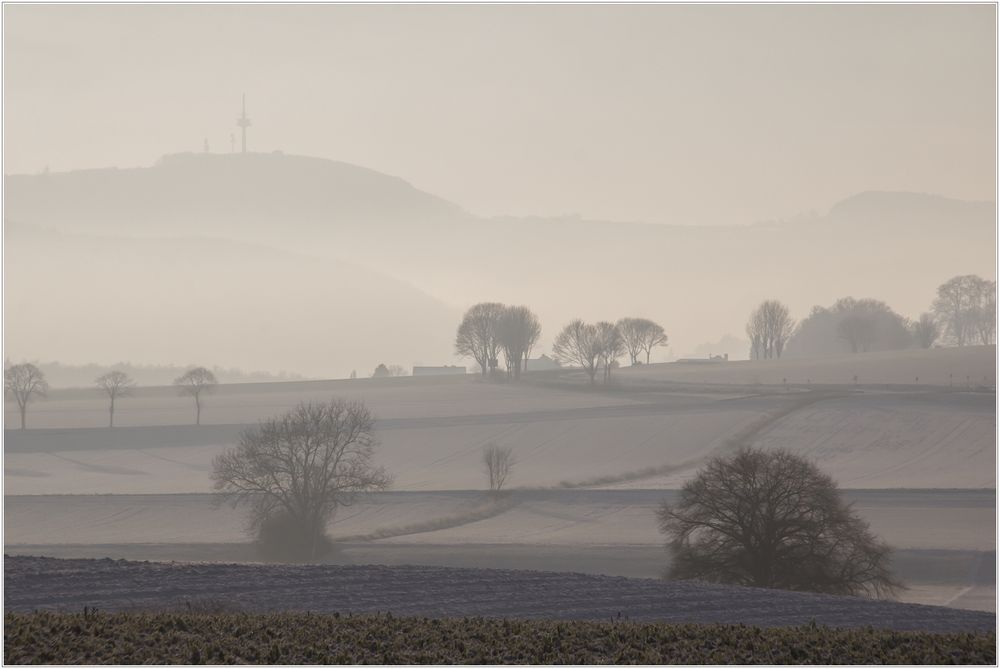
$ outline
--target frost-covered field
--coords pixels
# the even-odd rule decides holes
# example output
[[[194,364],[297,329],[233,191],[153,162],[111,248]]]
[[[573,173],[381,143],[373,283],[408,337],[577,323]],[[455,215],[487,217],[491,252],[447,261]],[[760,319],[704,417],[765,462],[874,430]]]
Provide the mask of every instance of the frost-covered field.
[[[964,385],[964,377],[992,371],[993,348],[865,354],[842,360],[652,366],[618,371],[616,387],[589,389],[572,372],[530,375],[521,385],[483,383],[472,377],[340,381],[224,386],[208,399],[202,427],[187,425],[193,408],[171,388],[144,389],[122,402],[116,415],[122,427],[103,429],[105,402],[91,390],[56,391],[30,408],[30,430],[5,430],[5,551],[9,553],[154,559],[237,561],[256,559],[243,531],[244,516],[210,504],[211,458],[236,441],[241,428],[304,401],[340,396],[365,400],[378,416],[378,461],[396,475],[392,493],[366,496],[355,506],[341,510],[330,529],[340,548],[333,562],[507,567],[655,578],[666,566],[653,511],[710,457],[740,443],[786,448],[807,455],[836,479],[874,530],[896,548],[900,572],[910,586],[901,599],[975,609],[995,608],[995,393]],[[482,447],[489,442],[511,447],[517,460],[506,499],[491,502],[483,493]],[[843,379],[849,363],[866,365],[858,387]],[[790,375],[788,386],[758,374],[764,369]],[[796,385],[795,376],[808,374],[811,386]]]
[[[806,453],[847,488],[982,488],[995,486],[995,396],[990,393],[931,390],[777,392],[736,395],[696,395],[672,393],[567,393],[590,406],[560,408],[546,404],[548,388],[532,388],[535,405],[507,413],[486,413],[488,398],[472,409],[480,413],[380,419],[376,429],[382,442],[376,458],[394,474],[396,490],[466,490],[483,486],[481,447],[490,442],[512,447],[519,464],[510,483],[516,487],[606,487],[677,488],[709,457],[737,440]],[[210,489],[209,473],[212,458],[237,439],[243,424],[102,429],[96,428],[6,431],[5,491],[9,494],[206,492]],[[468,382],[465,395],[491,397],[495,387]],[[434,388],[412,387],[414,395],[432,395]],[[555,404],[566,402],[565,391],[552,391]]]
[[[252,611],[374,612],[439,617],[472,616],[598,620],[627,616],[630,620],[681,623],[738,623],[771,627],[815,623],[833,626],[866,626],[902,630],[955,631],[985,631],[995,629],[994,614],[883,601],[682,582],[669,582],[566,573],[430,567],[339,566],[288,566],[142,563],[106,560],[57,560],[45,558],[7,558],[4,565],[5,611],[57,610],[76,611],[87,605],[104,611],[139,610],[183,606],[185,601],[215,601]]]
[[[394,492],[366,496],[339,514],[328,530],[337,540],[338,550],[328,561],[341,564],[412,564],[520,568],[653,578],[660,576],[668,563],[654,515],[658,503],[675,498],[676,491],[640,490],[557,490],[549,491],[513,491],[499,503],[476,491]],[[236,510],[215,504],[210,495],[160,495],[14,496],[5,498],[5,553],[14,554],[166,560],[241,561],[258,559],[243,530],[245,518]],[[900,594],[902,601],[990,610],[995,606],[994,491],[877,491],[859,490],[844,493],[875,531],[897,548],[896,570],[910,588]]]

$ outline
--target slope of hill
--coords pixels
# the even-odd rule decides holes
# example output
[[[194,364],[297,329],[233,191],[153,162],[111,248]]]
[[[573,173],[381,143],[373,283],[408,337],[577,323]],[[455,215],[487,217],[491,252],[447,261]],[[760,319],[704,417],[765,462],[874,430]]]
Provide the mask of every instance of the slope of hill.
[[[386,219],[398,222],[461,216],[459,207],[417,189],[400,178],[342,162],[293,155],[253,154],[178,154],[166,156],[150,168],[90,170],[39,175],[7,175],[6,219],[18,222],[54,226],[69,230],[109,234],[205,234],[242,238],[257,227],[291,223],[299,232],[311,228],[344,228]]]
[[[560,327],[573,318],[610,319],[639,314],[663,322],[677,351],[689,350],[726,332],[742,332],[746,313],[765,296],[782,298],[800,318],[816,304],[828,304],[845,295],[878,297],[908,317],[926,310],[938,285],[952,275],[972,273],[994,276],[994,206],[904,193],[863,194],[833,207],[830,214],[803,221],[760,226],[700,227],[618,223],[572,219],[482,219],[394,178],[334,161],[272,154],[226,155],[192,154],[170,158],[152,168],[6,177],[7,220],[93,234],[163,237],[195,234],[230,238],[318,256],[347,259],[409,283],[445,302],[462,305],[490,299],[528,304],[540,314],[545,349]],[[451,326],[438,333],[443,340],[451,340]],[[31,355],[54,357],[45,350]]]
[[[900,232],[911,234],[920,229],[949,233],[952,237],[977,230],[982,221],[995,217],[996,208],[994,202],[976,201],[963,201],[931,194],[921,193],[866,191],[840,201],[831,208],[829,216],[834,222],[861,228],[870,225],[877,225],[894,228]],[[945,221],[949,222],[946,227],[941,224]]]

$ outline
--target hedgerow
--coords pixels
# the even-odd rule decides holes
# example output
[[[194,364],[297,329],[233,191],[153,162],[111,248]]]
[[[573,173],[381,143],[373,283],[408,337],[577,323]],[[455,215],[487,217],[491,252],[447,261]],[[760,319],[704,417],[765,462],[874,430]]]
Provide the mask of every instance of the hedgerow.
[[[598,622],[533,620],[400,618],[387,615],[204,613],[35,613],[5,613],[4,656],[5,664],[232,664],[502,664],[673,664],[996,664],[996,633],[936,633],[834,628],[812,625],[790,628],[762,628],[737,625],[674,625],[625,622]]]

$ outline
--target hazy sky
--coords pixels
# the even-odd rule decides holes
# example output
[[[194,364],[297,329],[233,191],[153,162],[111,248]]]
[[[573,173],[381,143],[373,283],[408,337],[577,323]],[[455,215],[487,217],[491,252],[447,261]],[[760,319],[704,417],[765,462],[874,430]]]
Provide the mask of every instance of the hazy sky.
[[[161,154],[201,149],[206,137],[213,151],[228,151],[242,91],[248,95],[251,150],[281,150],[356,163],[396,175],[480,214],[579,214],[589,217],[686,223],[740,223],[825,208],[842,197],[867,189],[918,190],[971,199],[995,199],[995,7],[984,4],[891,6],[411,6],[113,6],[5,5],[5,173],[152,164]]]

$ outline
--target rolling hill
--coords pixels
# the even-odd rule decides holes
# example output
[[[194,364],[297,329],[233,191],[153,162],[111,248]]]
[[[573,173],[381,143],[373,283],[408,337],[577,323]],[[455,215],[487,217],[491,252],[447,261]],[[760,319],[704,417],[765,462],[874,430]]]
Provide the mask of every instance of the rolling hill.
[[[789,304],[795,317],[802,318],[816,304],[828,304],[845,295],[880,298],[908,317],[927,310],[937,286],[952,275],[974,273],[994,277],[995,203],[967,202],[916,193],[862,193],[832,206],[829,213],[788,221],[742,226],[696,227],[545,218],[483,218],[417,189],[401,179],[335,161],[278,154],[217,155],[185,154],[166,158],[152,168],[6,176],[6,221],[57,230],[65,234],[131,238],[216,237],[329,260],[347,261],[404,282],[445,303],[459,306],[490,299],[531,305],[543,320],[542,349],[546,349],[561,325],[573,318],[614,319],[627,315],[643,315],[663,322],[678,353],[742,329],[746,314],[761,299],[776,296]],[[252,364],[316,375],[279,351],[272,358]],[[441,348],[421,350],[420,359],[436,359],[438,350],[448,350],[454,323],[436,330]],[[53,359],[51,351],[34,349],[24,355]],[[341,312],[348,322],[364,321],[365,314]],[[74,355],[76,363],[94,359]],[[119,327],[110,318],[105,327]]]

